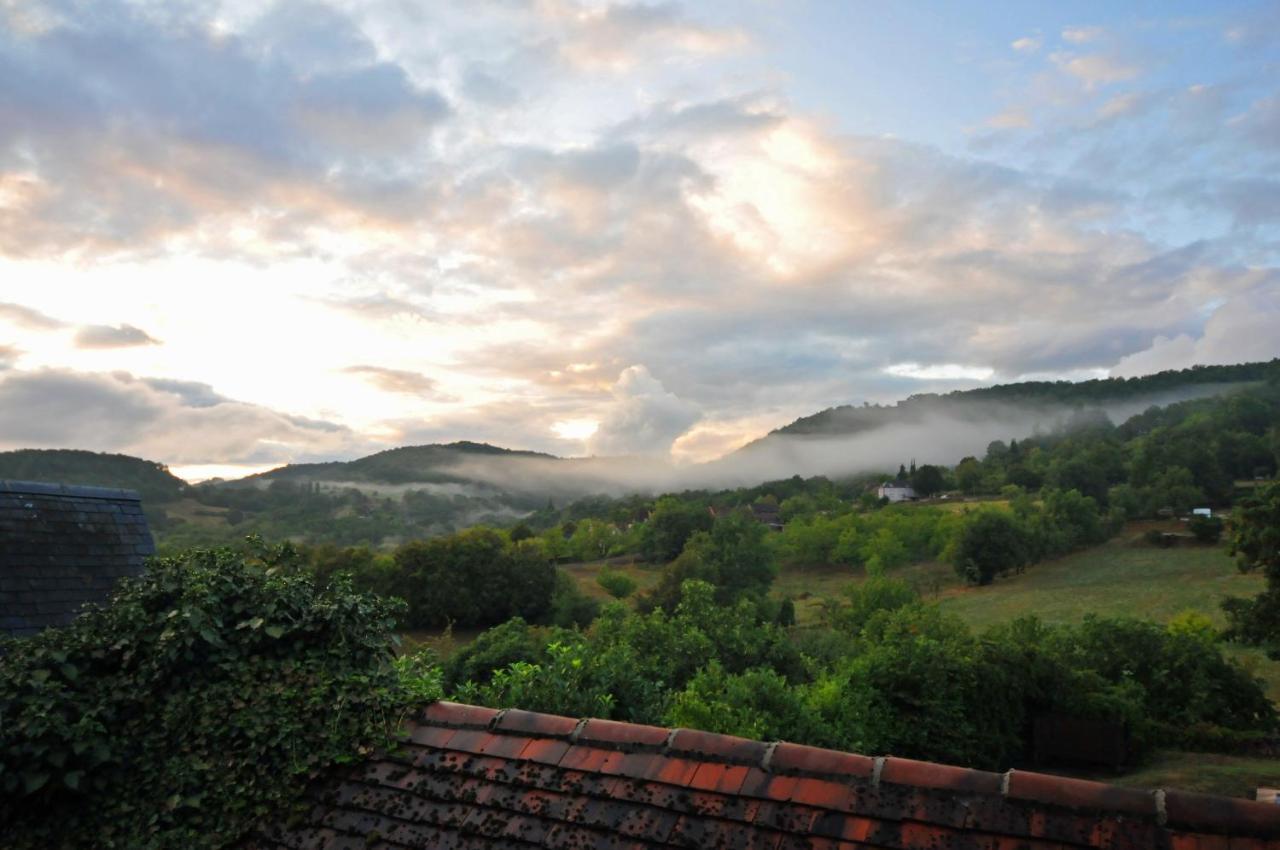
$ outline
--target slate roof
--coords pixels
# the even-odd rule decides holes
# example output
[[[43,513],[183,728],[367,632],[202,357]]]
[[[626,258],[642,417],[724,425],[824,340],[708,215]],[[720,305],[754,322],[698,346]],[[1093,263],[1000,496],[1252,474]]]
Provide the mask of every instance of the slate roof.
[[[47,627],[69,624],[86,602],[104,603],[119,578],[141,574],[145,557],[154,553],[154,545],[137,492],[97,487],[11,481],[0,481],[0,635],[19,637],[35,634]]]
[[[596,719],[587,720],[439,702],[430,706],[411,726],[403,751],[377,757],[320,782],[310,793],[310,808],[303,817],[267,826],[242,846],[247,850],[318,847],[327,850],[392,850],[396,848],[607,848],[625,850],[680,847],[755,850],[894,848],[993,850],[1062,850],[1086,848],[1131,848],[1137,850],[1259,850],[1280,848],[1280,806],[1176,791],[1147,791],[1023,771],[999,774],[897,758],[876,758],[785,743],[765,743],[686,729],[675,730]]]

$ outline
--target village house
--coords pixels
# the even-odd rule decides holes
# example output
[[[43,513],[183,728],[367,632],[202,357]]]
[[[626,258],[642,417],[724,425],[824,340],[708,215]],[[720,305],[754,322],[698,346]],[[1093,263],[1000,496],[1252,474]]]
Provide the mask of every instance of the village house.
[[[884,481],[876,490],[876,498],[887,499],[890,503],[917,500],[917,495],[910,483],[902,479],[896,479],[891,481]]]

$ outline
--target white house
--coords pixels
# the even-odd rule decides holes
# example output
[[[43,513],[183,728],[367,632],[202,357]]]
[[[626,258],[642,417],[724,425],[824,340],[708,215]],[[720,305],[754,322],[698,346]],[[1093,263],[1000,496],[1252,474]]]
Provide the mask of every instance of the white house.
[[[917,499],[916,493],[909,482],[901,480],[884,481],[876,490],[877,498],[886,499],[891,502],[899,502]]]

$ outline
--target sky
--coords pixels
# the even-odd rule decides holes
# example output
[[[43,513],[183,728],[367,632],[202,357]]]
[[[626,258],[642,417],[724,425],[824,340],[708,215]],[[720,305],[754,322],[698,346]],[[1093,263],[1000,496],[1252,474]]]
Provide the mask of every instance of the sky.
[[[1025,379],[1076,379],[1280,357],[1280,4],[1251,2],[913,2],[741,0],[702,3],[541,0],[262,2],[0,0],[0,448],[81,448],[146,456],[191,479],[244,474],[292,462],[351,458],[393,446],[467,439],[570,456],[641,455],[687,463],[712,459],[798,417],[826,408]]]

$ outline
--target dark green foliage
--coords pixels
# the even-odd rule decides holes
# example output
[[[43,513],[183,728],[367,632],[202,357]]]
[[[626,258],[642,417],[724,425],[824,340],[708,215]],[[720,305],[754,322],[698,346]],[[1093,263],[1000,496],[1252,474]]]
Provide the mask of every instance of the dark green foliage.
[[[1190,520],[1188,525],[1189,529],[1199,542],[1207,544],[1217,544],[1221,539],[1225,525],[1221,517],[1213,516],[1194,515]]]
[[[659,582],[642,600],[642,608],[660,607],[671,613],[680,601],[684,583],[689,580],[703,581],[714,587],[717,600],[725,605],[745,595],[760,596],[766,593],[774,578],[777,569],[772,550],[766,543],[769,532],[765,526],[753,519],[747,511],[739,510],[716,520],[709,531],[699,531],[691,535],[679,557],[666,567]]]
[[[690,537],[697,531],[705,531],[711,528],[713,521],[709,511],[703,506],[695,502],[687,502],[674,497],[665,497],[658,500],[652,512],[642,528],[639,544],[639,553],[645,560],[656,563],[667,563],[673,560],[681,553]]]
[[[461,626],[486,625],[502,622],[516,615],[535,621],[549,612],[556,587],[556,569],[536,547],[525,544],[512,545],[499,533],[490,529],[478,528],[445,537],[407,543],[395,551],[395,572],[388,592],[405,599],[409,605],[407,623],[412,628],[439,628],[451,623]]]
[[[1261,487],[1254,495],[1241,500],[1232,519],[1230,529],[1230,548],[1243,572],[1262,570],[1267,580],[1266,589],[1253,600],[1234,598],[1222,602],[1231,624],[1226,636],[1252,645],[1265,647],[1270,658],[1280,658],[1280,482]]]
[[[317,769],[354,758],[395,731],[404,708],[439,696],[439,681],[433,674],[401,680],[392,657],[395,605],[356,593],[339,581],[320,591],[309,578],[287,574],[229,551],[195,551],[178,558],[155,560],[143,577],[122,582],[110,607],[86,614],[67,627],[5,644],[0,654],[0,823],[7,848],[211,848],[229,845],[256,818],[283,809]]]
[[[446,688],[452,690],[469,681],[478,684],[486,684],[491,678],[492,672],[518,662],[533,663],[544,659],[546,647],[552,640],[547,629],[530,626],[524,619],[517,617],[482,633],[473,641],[458,649],[443,663],[443,680]]]
[[[600,613],[600,603],[583,593],[576,582],[567,574],[557,570],[550,605],[545,619],[553,625],[563,628],[578,628],[587,627]]]
[[[911,472],[911,484],[916,493],[922,497],[929,497],[945,489],[945,474],[942,468],[934,465],[926,464]]]
[[[171,474],[163,464],[124,455],[65,449],[49,450],[24,449],[0,453],[0,479],[65,483],[137,490],[147,508],[179,499],[188,486],[185,481]]]
[[[984,585],[992,582],[995,577],[1021,568],[1028,562],[1032,541],[1023,525],[1016,517],[1000,511],[988,510],[976,513],[963,527],[958,538],[954,562],[957,572],[972,584]]]
[[[814,686],[814,701],[830,744],[864,753],[901,755],[985,767],[1007,765],[1022,749],[1020,704],[1000,679],[999,670],[982,658],[981,646],[959,621],[946,616],[933,606],[908,605],[876,614],[864,628],[861,647]]]
[[[611,596],[617,599],[624,599],[632,594],[637,589],[637,584],[634,579],[624,573],[615,571],[605,568],[597,575],[596,582]]]

